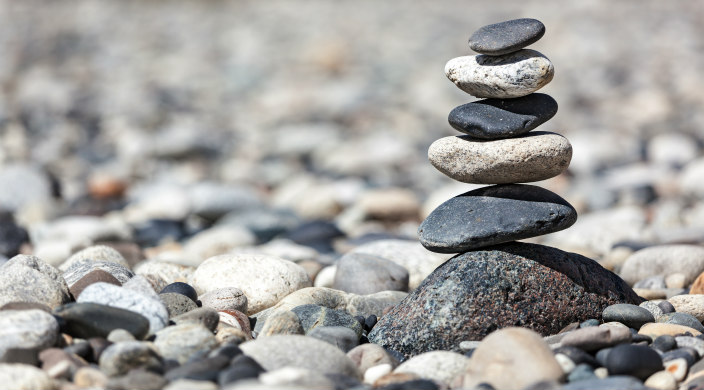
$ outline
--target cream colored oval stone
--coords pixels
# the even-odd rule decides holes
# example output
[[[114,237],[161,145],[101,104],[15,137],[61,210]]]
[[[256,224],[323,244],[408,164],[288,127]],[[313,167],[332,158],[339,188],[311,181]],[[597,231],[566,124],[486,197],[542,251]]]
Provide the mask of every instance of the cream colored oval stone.
[[[534,50],[524,49],[512,53],[496,56],[479,55],[458,57],[448,61],[445,67],[445,74],[457,87],[473,96],[481,98],[514,98],[524,96],[536,91],[550,82],[554,74],[554,68],[551,62],[542,54]]]
[[[572,146],[566,138],[556,133],[537,131],[519,137],[488,141],[472,139],[466,136],[451,136],[442,138],[434,142],[429,148],[428,157],[432,165],[446,175],[455,180],[466,183],[483,184],[499,184],[533,182],[547,179],[558,175],[568,168],[572,155]]]
[[[236,287],[242,290],[247,297],[248,307],[247,314],[251,315],[274,305],[289,294],[293,292],[312,285],[309,277],[303,268],[292,262],[273,256],[241,253],[243,254],[229,254],[212,257],[203,262],[195,271],[192,280],[192,285],[200,295],[216,289],[231,287]]]

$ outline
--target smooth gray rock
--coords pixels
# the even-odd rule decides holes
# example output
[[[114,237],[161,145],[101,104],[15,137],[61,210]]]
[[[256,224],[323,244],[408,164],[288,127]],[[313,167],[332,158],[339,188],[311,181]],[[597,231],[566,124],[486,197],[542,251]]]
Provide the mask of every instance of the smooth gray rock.
[[[619,322],[631,328],[638,329],[644,324],[650,322],[655,322],[655,319],[652,313],[646,309],[633,304],[617,304],[606,307],[602,314],[602,319],[606,322],[610,322],[614,321]]]
[[[545,34],[545,27],[542,22],[535,19],[525,18],[521,18],[497,23],[484,26],[473,33],[469,39],[469,48],[481,54],[492,55],[500,55],[510,53],[521,49],[539,40]]]
[[[704,325],[698,320],[693,316],[686,313],[677,312],[673,313],[662,314],[657,320],[657,322],[667,323],[681,325],[689,327],[701,332],[704,333]]]
[[[288,366],[311,369],[326,374],[340,374],[359,378],[360,374],[354,362],[350,359],[338,348],[328,343],[311,337],[295,335],[277,335],[242,343],[240,347],[244,353],[252,358],[268,371],[274,370]]]
[[[421,224],[418,231],[421,244],[431,251],[443,253],[455,253],[507,242],[546,234],[565,229],[574,224],[577,218],[576,210],[566,201],[552,192],[536,186],[515,184],[484,187],[470,191],[450,199],[434,210]]]
[[[33,349],[41,350],[41,349],[53,346],[59,336],[59,325],[55,318],[50,314],[43,311],[34,309],[36,310],[6,310],[0,311],[0,357],[4,356],[7,351],[14,348]]]
[[[523,49],[518,51],[498,56],[483,55],[459,57],[449,60],[445,67],[445,75],[459,88],[470,95],[480,98],[515,98],[527,95],[540,89],[552,80],[554,73],[553,65],[545,56],[535,50]]]
[[[337,268],[333,285],[333,288],[348,292],[365,295],[388,290],[407,291],[409,282],[409,271],[403,267],[389,260],[373,255],[357,253],[349,253],[340,258],[336,264]]]
[[[190,311],[198,308],[197,304],[192,300],[186,296],[178,293],[162,293],[158,295],[162,302],[166,307],[170,318],[186,313]]]
[[[341,326],[351,329],[360,337],[362,333],[362,326],[354,317],[345,311],[332,309],[318,305],[309,304],[296,307],[290,310],[298,316],[303,330],[307,333],[318,327],[325,326]]]
[[[453,128],[474,138],[478,139],[491,140],[518,136],[529,132],[552,118],[557,112],[558,106],[554,99],[548,95],[539,93],[534,93],[523,97],[511,99],[486,99],[458,106],[451,111],[448,117],[448,121]]]
[[[142,315],[149,320],[149,333],[153,334],[167,325],[169,316],[166,306],[159,300],[135,291],[104,283],[96,283],[87,287],[80,295],[78,302],[91,302],[124,309],[132,311]]]
[[[247,313],[248,304],[247,297],[241,289],[234,287],[226,287],[209,291],[206,293],[202,294],[198,297],[201,302],[203,307],[209,307],[219,311],[222,310],[236,310],[245,313]]]
[[[171,318],[169,319],[177,325],[182,324],[194,323],[202,325],[212,331],[215,331],[218,325],[220,318],[217,311],[208,307],[201,307],[187,312]]]
[[[183,364],[193,355],[209,351],[217,346],[217,342],[212,331],[199,324],[181,324],[167,327],[156,333],[156,337],[154,344],[161,356],[165,359],[171,359]]]
[[[100,356],[99,361],[100,370],[108,376],[114,376],[123,375],[135,368],[158,369],[162,366],[162,360],[154,350],[150,347],[150,343],[138,341],[127,341],[113,344],[104,350]]]
[[[593,260],[579,255],[540,245],[523,243],[510,243],[472,251],[454,257],[434,271],[421,285],[379,320],[368,336],[370,341],[410,357],[431,350],[459,350],[460,341],[479,340],[499,327],[516,326],[530,328],[544,335],[556,334],[568,324],[600,316],[606,306],[617,303],[640,303],[641,299],[628,286],[625,282]]]
[[[22,255],[17,255],[0,266],[0,307],[11,302],[34,302],[44,304],[52,308],[70,301],[70,295],[67,284],[59,271],[36,256]]]
[[[339,326],[321,326],[314,328],[306,334],[306,336],[316,338],[336,346],[346,353],[359,344],[359,337],[355,331],[347,327]]]

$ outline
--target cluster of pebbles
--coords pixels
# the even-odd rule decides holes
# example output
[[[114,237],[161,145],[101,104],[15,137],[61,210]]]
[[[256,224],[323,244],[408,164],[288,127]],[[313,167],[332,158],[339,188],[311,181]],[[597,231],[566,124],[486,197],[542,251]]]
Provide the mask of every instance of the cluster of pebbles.
[[[704,387],[701,358],[704,354],[704,248],[694,245],[649,246],[625,241],[606,265],[620,273],[620,279],[586,257],[545,246],[508,242],[568,227],[577,216],[573,208],[555,194],[538,187],[513,183],[543,180],[567,169],[570,144],[560,135],[532,130],[555,114],[557,107],[551,97],[533,92],[552,79],[552,66],[541,54],[522,48],[542,37],[544,26],[535,20],[519,20],[483,27],[471,38],[471,48],[483,54],[451,61],[451,79],[470,94],[489,99],[460,106],[450,114],[450,123],[468,136],[441,139],[431,147],[431,163],[450,177],[461,182],[495,184],[454,198],[431,214],[421,227],[421,243],[437,253],[428,252],[415,240],[402,239],[380,228],[397,225],[396,233],[416,230],[420,204],[408,191],[363,191],[355,180],[337,182],[305,192],[306,180],[290,184],[288,198],[281,189],[271,204],[285,204],[292,192],[300,200],[294,213],[263,203],[267,195],[258,187],[210,182],[187,186],[133,185],[113,175],[96,175],[88,181],[88,196],[71,205],[64,214],[41,219],[56,204],[57,182],[27,164],[3,164],[1,171],[0,219],[0,383],[8,389],[349,389],[675,389]],[[595,228],[610,229],[590,250],[609,249],[644,222],[627,211],[600,221]],[[195,138],[167,149],[168,136],[152,151],[158,158],[177,160],[191,153],[201,156],[211,151]],[[166,174],[196,178],[200,162]],[[19,145],[17,127],[1,135],[7,144]],[[312,219],[338,214],[343,205],[349,209],[334,223]],[[90,122],[90,112],[73,112],[74,117]],[[470,58],[482,59],[474,71],[466,67]],[[475,213],[472,222],[457,211]],[[169,96],[170,105],[179,105],[178,96]],[[589,235],[574,227],[582,241]],[[445,253],[461,253],[449,261]],[[271,172],[261,178],[275,181]],[[30,129],[38,122],[26,119]]]

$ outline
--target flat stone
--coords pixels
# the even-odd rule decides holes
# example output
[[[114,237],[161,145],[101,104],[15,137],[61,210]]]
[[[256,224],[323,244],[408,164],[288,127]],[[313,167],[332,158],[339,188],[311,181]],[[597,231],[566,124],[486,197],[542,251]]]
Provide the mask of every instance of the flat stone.
[[[9,349],[32,349],[39,350],[53,345],[59,337],[59,324],[52,315],[41,310],[23,310],[19,311],[11,310],[3,310],[0,314],[0,358],[2,358]]]
[[[445,67],[445,75],[459,88],[470,95],[480,98],[515,98],[527,95],[540,89],[552,80],[554,73],[553,65],[545,56],[535,50],[523,49],[509,54],[497,56],[478,55],[458,57],[448,61]]]
[[[168,322],[168,312],[164,304],[159,300],[135,291],[105,283],[96,283],[87,287],[80,296],[77,302],[84,303],[95,303],[119,308],[132,311],[141,315],[149,320],[149,333],[152,334],[165,327]]]
[[[548,95],[539,93],[534,93],[523,97],[511,99],[486,99],[458,106],[451,111],[448,117],[449,124],[455,129],[477,139],[492,140],[519,136],[532,130],[553,117],[557,112],[558,106],[554,99]]]
[[[157,369],[161,369],[162,363],[161,359],[149,343],[138,341],[128,341],[115,343],[106,348],[101,355],[99,361],[100,370],[107,375],[112,377],[126,374],[131,370],[136,368]]]
[[[241,289],[234,287],[226,287],[212,290],[199,296],[201,302],[203,307],[209,307],[219,311],[222,310],[237,310],[246,313],[248,308],[247,297]]]
[[[450,386],[453,379],[466,371],[469,365],[470,359],[462,354],[448,351],[431,351],[413,357],[404,362],[393,371],[395,373],[407,373],[414,374],[421,378],[433,380],[444,384]]]
[[[566,138],[556,133],[541,131],[534,131],[517,137],[493,140],[484,140],[474,139],[468,136],[450,136],[439,139],[432,143],[428,151],[428,158],[432,165],[441,172],[454,180],[466,183],[481,184],[499,184],[532,182],[549,179],[562,173],[567,169],[572,157],[572,146]]]
[[[548,346],[538,334],[528,329],[511,327],[499,330],[486,337],[472,355],[465,374],[462,379],[462,388],[471,388],[485,382],[491,385],[498,390],[518,389],[540,381],[559,381],[564,375],[562,369]]]
[[[55,382],[42,370],[36,367],[24,364],[14,364],[0,363],[0,382],[5,389],[22,390],[56,390]]]
[[[644,380],[654,373],[663,370],[663,365],[662,360],[656,351],[646,346],[638,345],[620,345],[613,348],[607,356],[606,365],[610,375],[629,375]]]
[[[632,285],[638,281],[651,276],[660,275],[668,275],[677,272],[685,274],[685,285],[691,284],[700,273],[704,272],[704,247],[693,245],[660,245],[639,250],[627,258],[620,271],[620,276],[627,282]]]
[[[510,184],[478,188],[450,199],[433,211],[421,224],[418,231],[421,244],[431,251],[443,253],[456,253],[483,247],[542,235],[565,229],[574,224],[577,218],[576,210],[566,201],[557,195],[540,187],[528,185]]]
[[[511,243],[465,253],[454,257],[442,265],[402,302],[379,320],[368,336],[370,341],[409,357],[431,350],[448,350],[459,351],[460,342],[466,340],[479,340],[498,328],[517,326],[530,328],[544,335],[555,334],[570,323],[598,317],[606,306],[617,303],[639,303],[640,299],[622,280],[592,260],[582,256],[535,244]]]
[[[94,303],[72,303],[61,306],[55,310],[54,314],[62,318],[66,324],[63,327],[63,331],[71,336],[86,339],[94,337],[107,337],[114,329],[122,329],[128,331],[137,339],[141,339],[145,337],[149,330],[149,322],[147,318],[140,314],[133,311],[107,305]]]
[[[644,324],[650,322],[655,322],[655,318],[647,309],[631,304],[614,304],[616,305],[611,305],[603,310],[602,317],[605,322],[617,321],[631,328],[638,329]]]
[[[96,269],[89,272],[77,281],[70,286],[69,289],[74,299],[78,298],[85,288],[92,284],[100,282],[111,284],[118,286],[122,285],[119,280],[109,273],[100,269]]]
[[[569,333],[562,339],[561,344],[564,346],[571,346],[576,347],[588,352],[594,352],[604,348],[623,343],[629,343],[632,338],[630,331],[626,328],[606,327],[592,327],[582,328]]]
[[[409,289],[414,289],[436,268],[446,260],[426,249],[416,240],[412,241],[397,239],[382,239],[363,244],[353,249],[348,253],[363,253],[378,256],[389,260],[407,269],[409,273]],[[320,273],[316,279],[316,285],[321,277]]]
[[[510,53],[521,49],[539,40],[545,34],[545,25],[536,19],[522,18],[497,23],[484,26],[473,33],[469,39],[469,48],[481,54],[492,55],[500,55]]]
[[[682,325],[695,329],[700,332],[704,333],[704,325],[695,317],[690,314],[682,312],[671,313],[664,314],[656,321],[662,323]]]
[[[154,345],[164,359],[176,360],[179,364],[183,364],[196,354],[207,352],[216,347],[217,343],[212,331],[199,324],[181,324],[167,327],[156,333],[156,337]]]
[[[689,314],[693,316],[700,321],[704,321],[704,294],[685,294],[671,297],[667,300],[673,305],[677,312],[681,312]]]
[[[251,315],[274,305],[287,295],[302,288],[312,286],[311,281],[304,269],[292,262],[271,256],[251,254],[240,254],[238,255],[222,255],[210,258],[201,264],[195,271],[192,282],[197,291],[201,294],[220,288],[231,287],[236,287],[242,290],[247,297],[248,307],[247,315]]]
[[[697,330],[693,328],[681,325],[665,323],[649,323],[642,326],[638,332],[639,334],[646,335],[654,339],[659,336],[664,335],[669,335],[674,336],[682,334],[688,332],[695,336],[703,334]]]
[[[270,371],[289,366],[309,369],[327,374],[342,374],[357,378],[361,377],[354,362],[350,359],[338,348],[323,341],[310,337],[294,335],[278,335],[246,342],[240,345],[243,352],[261,364],[266,370]]]
[[[70,294],[66,283],[58,270],[37,257],[25,255],[17,255],[0,266],[0,306],[13,302],[31,302],[40,303],[53,308],[69,301]]]
[[[388,290],[407,291],[409,282],[409,272],[403,267],[389,260],[374,255],[357,253],[348,253],[340,258],[336,263],[337,268],[332,288],[352,293],[365,295]]]
[[[332,309],[320,305],[307,304],[291,309],[298,317],[304,331],[307,333],[320,326],[343,326],[353,330],[359,338],[362,334],[362,326],[354,317],[345,311]]]

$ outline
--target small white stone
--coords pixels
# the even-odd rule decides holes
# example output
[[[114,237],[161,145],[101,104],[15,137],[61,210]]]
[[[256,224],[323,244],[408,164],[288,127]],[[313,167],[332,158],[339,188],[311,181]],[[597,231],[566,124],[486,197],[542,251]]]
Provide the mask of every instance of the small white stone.
[[[552,63],[543,55],[535,50],[523,49],[509,54],[497,56],[478,55],[458,57],[450,60],[445,67],[445,75],[462,90],[473,96],[481,98],[514,98],[524,96],[534,92],[550,82],[553,78],[554,70]]]
[[[663,363],[666,371],[672,374],[677,381],[680,382],[684,380],[687,374],[688,370],[688,366],[687,361],[683,358],[677,358]]]
[[[390,364],[380,364],[369,368],[364,372],[364,376],[363,383],[372,385],[377,380],[383,376],[391,372],[393,368]]]
[[[555,354],[555,358],[565,374],[566,375],[573,371],[574,370],[576,366],[574,362],[568,357],[564,354],[558,353],[559,354]]]
[[[661,390],[677,390],[677,381],[671,373],[667,371],[660,371],[655,373],[648,377],[644,383],[645,387]]]
[[[594,372],[597,377],[601,379],[608,377],[608,369],[607,369],[604,367],[600,367],[596,369],[595,368]]]
[[[336,265],[329,265],[320,270],[316,276],[314,283],[314,287],[321,287],[332,288],[337,268]]]
[[[406,373],[418,375],[421,378],[434,380],[445,384],[449,386],[454,378],[463,373],[467,368],[471,359],[457,352],[443,351],[431,351],[414,356],[404,362],[395,369],[393,373]]]

